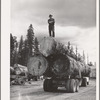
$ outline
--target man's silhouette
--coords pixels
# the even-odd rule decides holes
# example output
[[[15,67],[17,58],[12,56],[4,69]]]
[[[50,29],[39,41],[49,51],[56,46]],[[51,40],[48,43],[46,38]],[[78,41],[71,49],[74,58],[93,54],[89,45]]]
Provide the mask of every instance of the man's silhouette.
[[[52,17],[51,13],[49,16],[48,22],[49,26],[49,36],[55,37],[54,27],[55,21]]]

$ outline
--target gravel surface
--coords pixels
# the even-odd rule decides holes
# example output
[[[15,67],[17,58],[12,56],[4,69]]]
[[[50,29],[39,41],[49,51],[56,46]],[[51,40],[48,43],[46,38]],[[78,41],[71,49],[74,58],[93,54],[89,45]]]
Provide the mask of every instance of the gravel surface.
[[[92,79],[91,78],[90,83],[87,87],[80,87],[80,88],[79,92],[73,93],[66,93],[65,88],[57,88],[59,89],[55,92],[44,92],[43,87],[43,81],[35,81],[30,84],[28,83],[24,83],[26,84],[22,86],[18,85],[14,85],[10,87],[10,100],[96,100],[96,80],[94,79]]]

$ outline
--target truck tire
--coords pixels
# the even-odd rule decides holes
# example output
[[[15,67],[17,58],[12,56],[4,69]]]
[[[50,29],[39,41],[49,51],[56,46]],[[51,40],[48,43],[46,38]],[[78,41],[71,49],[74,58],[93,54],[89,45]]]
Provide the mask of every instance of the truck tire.
[[[66,83],[65,87],[67,92],[70,92],[70,80],[69,78],[66,82]]]
[[[76,92],[80,91],[79,90],[79,81],[80,80],[76,79]]]
[[[52,80],[50,79],[45,79],[44,82],[43,87],[44,91],[50,92],[52,89]]]
[[[87,82],[87,85],[89,85],[89,82]]]
[[[83,78],[82,82],[82,86],[85,86],[86,88],[87,84],[87,79],[85,78]]]
[[[36,76],[35,78],[34,78],[36,82],[38,80]]]
[[[59,87],[55,86],[52,85],[51,89],[52,87],[52,91],[56,91],[58,88]]]
[[[44,91],[48,91],[48,86],[47,88],[48,82],[47,78],[46,80],[45,78],[43,86]]]
[[[71,79],[70,82],[70,92],[72,93],[76,92],[76,83],[75,79]]]

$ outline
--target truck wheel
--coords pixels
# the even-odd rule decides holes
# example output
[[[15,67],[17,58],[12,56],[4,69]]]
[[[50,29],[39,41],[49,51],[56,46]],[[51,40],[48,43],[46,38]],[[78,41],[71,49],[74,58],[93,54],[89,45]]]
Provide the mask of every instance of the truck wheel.
[[[70,92],[74,93],[76,90],[76,83],[75,79],[71,79],[70,82]]]
[[[47,88],[48,80],[46,78],[44,81],[43,87],[44,91],[48,91],[48,88],[47,90],[48,86]]]
[[[52,89],[52,80],[50,79],[45,79],[43,86],[44,90],[45,91],[46,91],[50,92]]]
[[[80,80],[76,79],[76,92],[80,91],[79,90],[79,81]]]
[[[51,89],[52,87],[52,91],[55,91],[59,88],[56,86],[52,86]]]
[[[34,81],[37,81],[37,77],[33,78],[36,80]]]
[[[83,78],[82,82],[82,86],[87,86],[87,79],[85,78]]]
[[[66,83],[66,86],[65,87],[67,92],[70,92],[70,79],[68,79]]]
[[[48,79],[48,85],[47,83],[48,92],[54,91],[53,90],[53,88],[52,79]]]
[[[89,85],[89,82],[87,82],[87,85]]]

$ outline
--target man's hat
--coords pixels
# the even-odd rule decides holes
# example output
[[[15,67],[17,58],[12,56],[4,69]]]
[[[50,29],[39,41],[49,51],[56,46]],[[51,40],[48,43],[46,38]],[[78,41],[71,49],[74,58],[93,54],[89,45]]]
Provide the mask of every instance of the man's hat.
[[[49,17],[54,16],[50,14]]]

